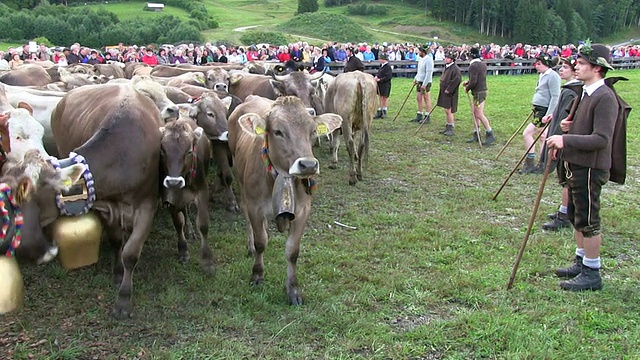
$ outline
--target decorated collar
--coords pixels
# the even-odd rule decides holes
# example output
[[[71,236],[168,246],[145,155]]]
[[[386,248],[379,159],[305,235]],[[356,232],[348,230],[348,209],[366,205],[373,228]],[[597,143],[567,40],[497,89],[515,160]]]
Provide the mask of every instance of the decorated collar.
[[[85,165],[85,170],[82,175],[84,181],[78,186],[73,186],[68,192],[60,192],[56,194],[56,203],[61,215],[70,216],[76,216],[86,214],[92,207],[96,199],[95,186],[93,176],[85,159],[82,155],[71,152],[68,158],[60,160],[50,156],[48,160],[56,170],[70,166],[76,163]]]
[[[2,218],[0,238],[0,241],[11,241],[5,255],[11,257],[15,255],[15,250],[20,246],[21,240],[21,232],[23,224],[23,215],[15,200],[14,196],[11,193],[11,188],[5,183],[0,183],[0,210]],[[7,239],[9,237],[12,239]]]
[[[273,165],[269,158],[268,137],[268,133],[265,131],[264,136],[263,144],[261,150],[261,156],[264,164],[268,172],[272,174],[274,178],[278,176],[278,171]],[[305,178],[301,180],[304,187],[305,187],[305,191],[308,195],[312,195],[313,191],[317,190],[317,182],[312,178]]]

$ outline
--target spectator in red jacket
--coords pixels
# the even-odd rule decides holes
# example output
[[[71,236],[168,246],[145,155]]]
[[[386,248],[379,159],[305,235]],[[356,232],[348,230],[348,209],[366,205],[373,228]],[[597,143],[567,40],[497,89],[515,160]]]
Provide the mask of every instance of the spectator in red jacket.
[[[158,60],[156,56],[153,51],[153,48],[147,48],[145,53],[142,57],[142,62],[146,64],[151,66],[155,66],[158,65]]]

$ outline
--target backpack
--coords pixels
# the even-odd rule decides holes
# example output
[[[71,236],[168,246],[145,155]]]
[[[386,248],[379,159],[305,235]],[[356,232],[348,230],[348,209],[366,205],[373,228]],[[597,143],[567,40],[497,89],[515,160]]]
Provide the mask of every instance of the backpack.
[[[626,164],[627,160],[626,137],[626,125],[629,114],[632,109],[628,103],[622,99],[614,89],[613,85],[619,81],[628,81],[628,79],[624,77],[610,77],[605,79],[605,84],[614,91],[618,105],[618,116],[616,120],[612,141],[612,148],[611,152],[612,158],[609,180],[616,183],[623,185],[626,179]]]

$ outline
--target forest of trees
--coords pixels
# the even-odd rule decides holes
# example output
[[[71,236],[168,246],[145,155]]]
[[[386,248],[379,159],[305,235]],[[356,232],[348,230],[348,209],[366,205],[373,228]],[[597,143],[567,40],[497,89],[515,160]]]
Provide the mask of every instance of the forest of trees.
[[[424,13],[438,20],[452,21],[476,28],[482,34],[501,37],[508,41],[536,44],[555,44],[576,43],[580,40],[589,38],[597,40],[615,33],[626,27],[640,25],[640,0],[397,0],[397,2],[411,3],[424,8]],[[325,6],[335,6],[360,3],[360,0],[324,0]]]
[[[540,44],[550,43],[559,44],[573,42],[590,37],[595,40],[611,35],[627,27],[640,25],[640,0],[408,0],[424,6],[425,12],[439,20],[448,20],[474,27],[483,34],[502,37],[513,41]]]

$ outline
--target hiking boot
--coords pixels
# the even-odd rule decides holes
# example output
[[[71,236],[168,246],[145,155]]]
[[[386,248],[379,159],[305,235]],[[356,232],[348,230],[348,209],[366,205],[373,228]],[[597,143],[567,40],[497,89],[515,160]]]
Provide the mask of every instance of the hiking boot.
[[[582,264],[583,258],[580,256],[576,255],[575,259],[575,263],[571,266],[566,268],[560,268],[556,270],[556,274],[558,277],[565,278],[573,278],[580,274],[582,270],[583,266],[583,262]]]
[[[423,119],[423,115],[421,113],[417,113],[416,117],[415,118],[410,120],[410,122],[421,122]]]
[[[531,173],[536,174],[543,174],[545,170],[545,164],[539,162],[534,168],[531,172]]]
[[[466,143],[474,143],[479,141],[478,134],[478,133],[474,131],[473,134],[472,138],[471,138],[467,140],[466,139]]]
[[[420,122],[422,124],[430,124],[430,114],[428,113],[424,115],[423,118]]]
[[[566,228],[571,227],[571,223],[568,219],[566,214],[560,213],[558,212],[554,219],[542,225],[543,230],[557,231],[563,228]]]
[[[536,166],[534,164],[534,159],[532,158],[525,158],[525,162],[523,166],[518,172],[521,174],[530,174],[534,172],[536,168]]]
[[[496,140],[494,136],[492,131],[485,133],[485,141],[483,142],[482,143],[483,146],[487,146],[492,145],[496,142]]]
[[[454,126],[449,124],[447,124],[445,129],[443,133],[443,135],[448,136],[454,136]]]
[[[600,269],[594,269],[583,265],[582,270],[579,275],[570,280],[564,281],[560,283],[560,287],[564,290],[573,291],[577,291],[590,290],[594,291],[602,289],[602,280],[600,274]]]
[[[385,109],[383,109],[381,114],[381,118],[384,119],[387,117],[387,110]]]
[[[377,110],[376,115],[375,114],[374,119],[379,119],[383,117],[383,115],[381,114],[383,114],[382,110],[378,109],[380,110]]]
[[[548,214],[547,217],[549,220],[553,220],[556,219],[559,213],[559,211],[557,212],[555,212],[551,214]]]

